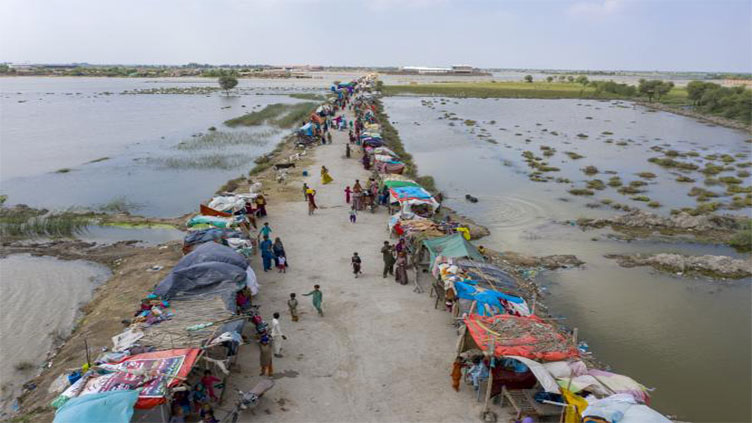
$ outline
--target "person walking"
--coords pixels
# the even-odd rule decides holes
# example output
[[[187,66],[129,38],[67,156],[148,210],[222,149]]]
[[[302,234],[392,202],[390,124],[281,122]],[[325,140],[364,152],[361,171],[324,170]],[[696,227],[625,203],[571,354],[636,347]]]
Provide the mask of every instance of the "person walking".
[[[262,236],[266,236],[269,237],[272,231],[272,228],[270,227],[268,222],[265,222],[259,232]]]
[[[315,190],[309,188],[307,191],[308,208],[309,210],[308,214],[313,216],[315,209],[317,209],[318,208],[315,202],[315,198],[316,192]]]
[[[349,212],[349,219],[350,223],[356,223],[357,219],[357,212],[354,207],[355,206],[352,206]]]
[[[362,272],[361,267],[362,261],[360,257],[357,252],[354,252],[351,261],[352,266],[354,275],[355,275],[355,278],[358,278],[358,275],[363,273]]]
[[[351,151],[350,144],[346,144],[346,158],[350,158],[351,156]]]
[[[282,357],[281,351],[282,347],[282,341],[287,339],[285,335],[282,332],[281,327],[279,321],[280,314],[276,311],[273,315],[271,330],[272,341],[274,356],[280,358],[278,357]]]
[[[260,244],[260,249],[262,254],[263,268],[264,272],[266,272],[272,268],[272,263],[274,256],[272,249],[272,242],[267,235],[263,235],[263,240]]]
[[[387,274],[394,275],[393,267],[395,262],[393,251],[393,247],[389,243],[388,241],[384,241],[384,245],[381,249],[382,256],[384,263],[383,278],[387,278]]]
[[[276,237],[272,247],[272,249],[277,266],[280,272],[286,272],[286,267],[290,266],[286,258],[286,254],[283,243],[279,237]]]
[[[307,201],[308,199],[308,197],[307,192],[309,188],[307,184],[308,183],[303,183],[303,191],[302,189],[304,196],[304,201]]]
[[[297,309],[298,305],[298,301],[296,298],[296,294],[291,292],[290,297],[290,298],[287,302],[288,308],[290,312],[291,316],[291,320],[294,322],[297,322],[299,318],[298,315],[298,311]]]
[[[321,175],[321,183],[324,185],[331,183],[333,179],[330,175],[328,169],[324,166],[322,166],[320,171]]]
[[[326,133],[326,137],[328,144],[332,144],[332,136],[330,132],[328,130]]]
[[[312,296],[312,302],[314,307],[318,311],[319,316],[323,317],[322,304],[323,294],[320,290],[320,287],[317,283],[314,287],[314,290],[306,294],[302,294],[305,296]]]
[[[259,357],[261,370],[260,375],[261,376],[267,375],[265,376],[271,377],[273,373],[272,358],[272,348],[271,341],[268,335],[263,335],[260,340],[259,344],[260,352]]]
[[[344,191],[345,195],[345,199],[347,204],[350,204],[352,191],[350,187],[351,186],[347,186]]]

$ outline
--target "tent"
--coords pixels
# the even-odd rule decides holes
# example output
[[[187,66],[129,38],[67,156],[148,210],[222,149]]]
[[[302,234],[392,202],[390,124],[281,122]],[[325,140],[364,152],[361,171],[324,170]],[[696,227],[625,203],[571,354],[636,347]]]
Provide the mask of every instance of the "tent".
[[[209,262],[221,262],[235,265],[244,271],[248,266],[247,260],[240,254],[231,248],[214,242],[204,243],[198,246],[190,253],[185,256],[173,267],[172,271],[177,271],[197,264]]]
[[[429,205],[433,211],[437,210],[440,205],[439,204],[428,191],[419,186],[405,186],[401,187],[393,187],[389,189],[392,202],[398,202],[404,207],[406,205],[418,205],[422,204]]]
[[[118,390],[87,395],[70,399],[57,410],[53,423],[99,423],[103,422],[114,423],[129,423],[134,413],[134,407],[139,397],[138,391],[134,390]]]
[[[479,261],[483,261],[483,258],[476,248],[466,240],[459,234],[455,233],[447,236],[423,240],[423,246],[430,252],[430,259],[431,267],[435,263],[436,257],[440,255],[447,258],[470,258]]]
[[[572,342],[559,333],[555,328],[534,315],[523,317],[508,315],[498,315],[490,317],[486,317],[473,314],[468,316],[464,320],[469,334],[479,348],[484,351],[488,350],[492,343],[495,347],[493,355],[498,356],[513,355],[541,361],[559,361],[579,356],[579,352]]]
[[[396,187],[406,187],[410,186],[417,187],[421,187],[419,184],[413,181],[407,180],[386,180],[382,182],[382,186],[385,186],[389,188]]]
[[[244,287],[256,282],[255,275],[250,268],[242,269],[235,265],[223,262],[205,262],[192,265],[173,271],[154,288],[154,294],[169,299],[178,299],[199,296],[219,296],[223,299],[228,310],[235,311],[236,307],[235,300],[235,293]]]
[[[378,147],[373,150],[374,155],[375,154],[381,154],[391,156],[396,158],[400,158],[399,157],[395,152],[388,148],[381,146],[383,147]]]
[[[453,264],[457,266],[473,280],[478,281],[480,286],[485,286],[498,291],[521,297],[522,293],[517,282],[513,276],[493,264],[480,262],[470,259],[461,259],[459,260],[454,260]]]

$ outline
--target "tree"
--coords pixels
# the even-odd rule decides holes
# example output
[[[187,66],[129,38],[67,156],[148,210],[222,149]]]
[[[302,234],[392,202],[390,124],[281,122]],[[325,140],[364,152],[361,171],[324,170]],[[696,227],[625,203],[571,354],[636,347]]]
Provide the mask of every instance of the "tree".
[[[583,85],[583,87],[587,85],[588,83],[589,82],[587,77],[583,75],[579,75],[575,80],[576,83]]]
[[[554,82],[552,81],[554,80],[553,76],[548,76],[546,79],[548,83]]]
[[[651,103],[654,97],[659,98],[668,93],[674,86],[673,82],[665,82],[661,80],[650,80],[640,79],[638,82],[638,92],[642,95],[646,95]]]
[[[574,82],[575,78],[571,75],[569,75],[566,77],[568,82]]]
[[[524,78],[524,79],[527,83],[531,83],[533,82],[533,78],[532,75],[526,75]]]
[[[238,85],[238,81],[233,75],[229,74],[221,74],[218,79],[218,83],[221,89],[225,90],[227,96],[229,94],[229,90],[237,86]]]

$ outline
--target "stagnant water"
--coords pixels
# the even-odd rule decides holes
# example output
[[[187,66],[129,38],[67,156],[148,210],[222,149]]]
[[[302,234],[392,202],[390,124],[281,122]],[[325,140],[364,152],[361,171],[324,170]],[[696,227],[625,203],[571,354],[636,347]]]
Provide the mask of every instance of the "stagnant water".
[[[745,133],[706,125],[691,119],[662,112],[652,113],[631,104],[572,100],[515,100],[451,99],[441,100],[412,97],[385,98],[385,108],[421,173],[435,177],[438,188],[449,197],[445,204],[489,227],[493,235],[479,242],[496,248],[538,255],[572,253],[587,263],[582,269],[543,273],[539,280],[550,292],[545,301],[553,313],[566,317],[565,324],[576,328],[601,360],[655,390],[652,405],[660,411],[691,421],[750,421],[752,356],[752,280],[724,281],[676,277],[645,268],[624,269],[602,255],[610,253],[657,252],[728,255],[750,259],[725,247],[645,241],[624,242],[611,238],[608,230],[586,231],[560,222],[619,213],[610,209],[585,207],[598,200],[568,195],[571,186],[582,187],[586,180],[620,175],[625,182],[639,179],[634,173],[648,170],[656,174],[643,194],[662,203],[659,214],[678,207],[695,206],[695,199],[686,195],[691,186],[673,181],[677,176],[645,160],[658,155],[650,146],[686,151],[697,150],[702,156],[687,159],[702,162],[707,154],[750,154]],[[561,169],[555,176],[569,178],[572,183],[532,182],[521,152],[528,150],[541,156],[541,144],[558,150],[548,161]],[[647,209],[645,204],[608,188],[593,196]],[[588,177],[579,170],[588,164],[617,173]],[[575,162],[562,152],[571,150],[586,157]],[[467,192],[480,199],[474,205],[463,200]],[[451,121],[446,114],[461,118]],[[478,121],[466,126],[466,119]],[[750,213],[748,208],[734,213]]]
[[[49,257],[34,257],[27,255],[13,255],[0,259],[0,322],[0,358],[0,379],[2,383],[2,393],[0,400],[1,411],[7,411],[13,397],[19,394],[23,383],[41,370],[48,351],[55,341],[63,339],[69,335],[76,321],[79,308],[90,300],[94,289],[110,277],[110,271],[103,266],[83,261],[64,261]]]
[[[0,193],[8,196],[8,203],[58,209],[79,206],[96,208],[116,200],[138,214],[153,216],[177,216],[192,211],[226,181],[246,173],[255,158],[271,150],[288,131],[266,126],[237,129],[226,128],[222,122],[273,103],[291,103],[303,101],[289,96],[294,93],[322,93],[332,81],[320,79],[298,80],[243,80],[230,96],[220,92],[205,94],[123,94],[128,91],[156,89],[191,89],[195,87],[216,87],[215,79],[173,79],[48,78],[30,77],[26,78],[0,78]],[[228,146],[182,149],[177,145],[196,140],[195,134],[208,134],[210,126],[231,137],[246,137],[247,142]]]

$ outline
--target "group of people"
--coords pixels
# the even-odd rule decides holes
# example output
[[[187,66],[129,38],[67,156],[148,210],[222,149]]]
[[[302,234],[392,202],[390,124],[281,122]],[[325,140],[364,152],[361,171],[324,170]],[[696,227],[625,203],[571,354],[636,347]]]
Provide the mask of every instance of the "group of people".
[[[407,245],[403,237],[396,244],[392,245],[388,241],[384,241],[381,251],[384,265],[383,272],[383,278],[385,278],[389,275],[393,275],[396,282],[405,285],[409,283],[407,270],[408,268],[408,254]]]
[[[276,237],[273,243],[270,238],[272,230],[268,222],[265,222],[259,231],[259,235],[264,239],[259,243],[259,247],[261,254],[264,273],[272,269],[272,262],[277,269],[279,273],[285,273],[289,263],[288,263],[284,246],[280,238]]]
[[[185,423],[188,417],[194,415],[198,415],[201,423],[218,423],[212,404],[220,401],[214,389],[221,379],[213,375],[210,370],[205,370],[200,380],[188,390],[180,391],[175,392],[172,401],[172,410],[170,423]]]

